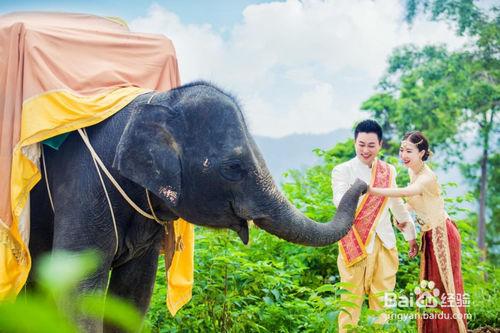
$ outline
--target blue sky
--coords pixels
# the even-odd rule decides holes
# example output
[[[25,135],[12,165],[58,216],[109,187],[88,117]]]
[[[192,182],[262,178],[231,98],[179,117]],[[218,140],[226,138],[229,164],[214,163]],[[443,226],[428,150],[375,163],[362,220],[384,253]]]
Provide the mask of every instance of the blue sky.
[[[217,0],[213,1],[201,0],[142,1],[140,0],[126,1],[112,1],[108,0],[94,1],[63,1],[59,0],[27,1],[10,1],[0,0],[0,13],[37,10],[48,11],[65,11],[91,13],[104,16],[119,16],[128,21],[133,19],[139,15],[144,15],[149,7],[154,3],[158,4],[173,11],[181,17],[185,23],[190,24],[208,23],[218,28],[230,27],[242,19],[242,11],[247,5],[267,2],[264,0],[257,1],[253,0]]]
[[[388,57],[394,48],[409,43],[420,45],[446,43],[451,48],[458,48],[466,41],[456,36],[452,28],[445,23],[430,22],[419,16],[411,27],[404,22],[404,7],[401,0],[339,0],[233,1],[229,0],[205,1],[198,0],[172,1],[4,1],[0,0],[0,13],[24,10],[62,11],[90,13],[105,16],[119,16],[127,21],[132,31],[164,34],[172,40],[177,52],[182,82],[200,79],[210,80],[237,96],[242,104],[252,132],[259,135],[278,137],[294,133],[325,133],[340,128],[351,128],[356,121],[368,116],[358,108],[375,91],[377,83],[384,73]]]

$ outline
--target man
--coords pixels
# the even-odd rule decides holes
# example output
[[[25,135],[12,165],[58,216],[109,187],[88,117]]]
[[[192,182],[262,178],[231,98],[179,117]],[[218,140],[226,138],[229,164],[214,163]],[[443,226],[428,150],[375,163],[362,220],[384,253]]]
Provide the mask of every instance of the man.
[[[337,261],[341,282],[348,282],[346,287],[353,295],[343,294],[342,299],[356,304],[356,308],[349,308],[350,315],[341,311],[339,317],[339,332],[346,332],[346,324],[357,325],[360,315],[364,295],[368,295],[370,309],[377,310],[383,309],[383,292],[393,292],[395,286],[398,263],[398,255],[396,247],[396,239],[391,223],[389,208],[397,222],[397,226],[403,233],[410,246],[410,257],[416,256],[418,249],[415,239],[415,226],[401,198],[390,198],[368,194],[361,197],[353,227],[349,232],[339,243],[339,253]],[[395,187],[396,172],[393,166],[377,159],[377,155],[382,146],[382,129],[376,121],[370,120],[364,120],[357,125],[354,132],[356,157],[335,167],[332,172],[333,203],[338,206],[342,197],[357,177],[368,183],[380,187]],[[377,323],[384,323],[387,319],[387,315],[383,314],[378,318]]]

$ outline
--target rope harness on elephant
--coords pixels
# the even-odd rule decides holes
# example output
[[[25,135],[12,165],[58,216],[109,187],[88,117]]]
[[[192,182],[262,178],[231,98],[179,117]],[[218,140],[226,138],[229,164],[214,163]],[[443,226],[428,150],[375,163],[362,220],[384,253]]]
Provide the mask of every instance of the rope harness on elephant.
[[[158,218],[155,213],[150,198],[149,191],[145,189],[147,200],[151,214],[148,213],[143,210],[135,203],[131,199],[111,174],[98,155],[91,144],[86,131],[85,128],[77,130],[90,153],[98,174],[102,186],[106,197],[111,214],[114,230],[116,240],[115,253],[116,254],[118,250],[118,245],[119,241],[116,221],[111,201],[106,187],[100,170],[101,169],[116,189],[130,206],[135,209],[138,213],[147,218],[153,220],[164,227],[166,232],[168,233],[167,226],[168,221],[163,221]],[[55,212],[51,193],[47,176],[46,165],[44,156],[43,145],[42,143],[42,158],[46,183],[49,199],[53,212]],[[149,104],[152,99],[156,94],[155,92],[149,99],[147,103]]]

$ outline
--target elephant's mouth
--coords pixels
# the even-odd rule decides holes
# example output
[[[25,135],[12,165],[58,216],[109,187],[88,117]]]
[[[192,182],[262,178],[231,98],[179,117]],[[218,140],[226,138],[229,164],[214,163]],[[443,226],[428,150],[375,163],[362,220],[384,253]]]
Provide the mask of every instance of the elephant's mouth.
[[[233,214],[238,222],[235,224],[230,225],[229,228],[237,232],[238,235],[244,244],[247,245],[249,241],[249,235],[248,220],[240,217],[237,213],[235,209],[234,204],[231,200],[229,204],[231,210]]]

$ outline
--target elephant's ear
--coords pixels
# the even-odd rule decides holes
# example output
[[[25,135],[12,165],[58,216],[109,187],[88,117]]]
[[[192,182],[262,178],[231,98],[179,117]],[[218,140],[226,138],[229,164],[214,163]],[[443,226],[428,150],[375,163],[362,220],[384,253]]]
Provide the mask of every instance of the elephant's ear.
[[[159,197],[163,199],[173,208],[177,205],[181,192],[181,167],[179,153],[179,147],[176,141],[173,128],[176,119],[179,114],[167,107],[161,105],[143,104],[138,107],[131,116],[118,144],[114,160],[113,166],[120,174],[154,193]]]

